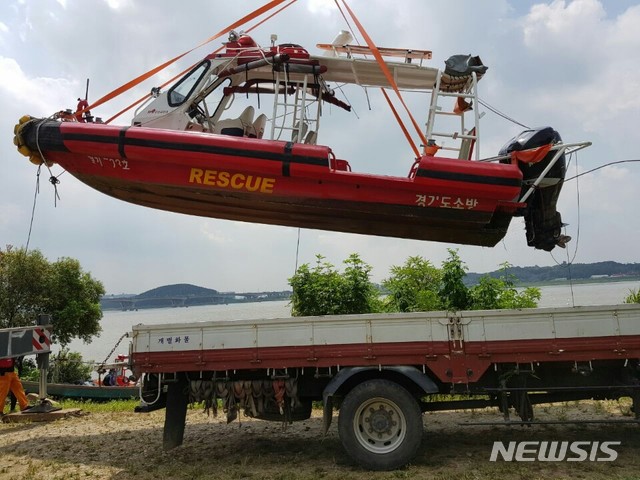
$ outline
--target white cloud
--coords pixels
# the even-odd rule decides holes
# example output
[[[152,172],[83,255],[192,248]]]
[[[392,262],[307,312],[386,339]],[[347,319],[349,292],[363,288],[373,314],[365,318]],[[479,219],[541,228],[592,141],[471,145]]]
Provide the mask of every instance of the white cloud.
[[[117,10],[125,8],[131,7],[133,4],[132,0],[105,0],[106,4],[112,9]]]
[[[524,20],[523,31],[525,45],[536,55],[550,59],[545,74],[558,78],[552,89],[547,82],[538,91],[536,102],[540,110],[556,110],[574,121],[581,122],[586,130],[592,132],[606,127],[623,115],[637,115],[640,108],[640,99],[637,94],[640,84],[640,64],[632,60],[640,47],[640,31],[637,27],[640,16],[640,7],[630,8],[615,18],[608,18],[602,4],[595,0],[577,0],[570,2],[556,0],[550,4],[535,5]],[[574,67],[578,74],[570,72]]]
[[[20,105],[26,112],[31,110],[34,115],[48,116],[60,110],[60,105],[69,104],[68,100],[73,97],[73,91],[77,91],[78,87],[77,82],[61,78],[47,78],[43,77],[29,78],[20,67],[16,60],[12,58],[0,57],[0,70],[2,74],[0,81],[0,94],[11,100],[13,104]]]
[[[323,16],[323,17],[327,17],[336,13],[337,9],[335,1],[331,0],[310,0],[307,2],[307,7],[310,13],[315,14],[319,14]]]
[[[583,48],[598,42],[598,36],[596,32],[600,32],[601,23],[606,17],[606,13],[601,3],[597,0],[574,0],[567,3],[565,0],[555,0],[549,4],[538,4],[533,6],[530,12],[526,17],[523,31],[526,46],[542,49],[546,46],[557,48],[560,44],[563,51],[572,50],[585,52]]]

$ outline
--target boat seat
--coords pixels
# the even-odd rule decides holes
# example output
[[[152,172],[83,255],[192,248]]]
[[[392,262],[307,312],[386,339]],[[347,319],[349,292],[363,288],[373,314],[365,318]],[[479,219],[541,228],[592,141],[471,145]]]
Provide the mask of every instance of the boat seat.
[[[313,130],[308,132],[305,138],[304,143],[306,144],[315,145],[317,142],[317,132]]]
[[[255,138],[255,130],[253,124],[253,118],[255,111],[253,106],[248,106],[238,118],[221,120],[217,122],[213,129],[213,133],[241,137],[249,136],[253,135]]]
[[[467,138],[462,139],[458,158],[462,160],[471,160],[475,144],[475,139]],[[474,126],[468,133],[468,135],[475,136],[476,134],[476,130]]]
[[[263,138],[267,117],[265,114],[260,114],[253,123],[253,128],[254,132],[253,135],[248,135],[251,137],[260,139]]]
[[[306,122],[302,122],[302,124],[298,130],[300,123],[299,121],[295,123],[294,128],[292,134],[291,141],[294,143],[298,143],[300,137],[300,139],[304,139],[308,129],[308,125]]]

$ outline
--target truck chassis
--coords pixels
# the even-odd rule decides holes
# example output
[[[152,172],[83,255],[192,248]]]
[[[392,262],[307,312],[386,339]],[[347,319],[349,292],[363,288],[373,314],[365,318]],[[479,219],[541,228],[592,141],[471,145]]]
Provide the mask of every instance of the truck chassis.
[[[640,421],[640,305],[509,310],[356,315],[152,325],[138,325],[133,328],[130,359],[133,372],[144,377],[141,411],[166,407],[163,447],[168,450],[182,444],[188,402],[201,402],[216,413],[220,407],[231,422],[241,412],[255,418],[288,422],[310,418],[313,401],[322,401],[325,434],[330,427],[334,409],[339,410],[338,431],[345,450],[359,465],[376,470],[395,469],[411,461],[420,447],[422,436],[422,411],[496,406],[503,414],[502,423],[536,424],[533,405],[567,400],[632,398],[636,424]],[[463,400],[434,400],[436,394],[459,394]],[[513,411],[520,420],[510,419]]]

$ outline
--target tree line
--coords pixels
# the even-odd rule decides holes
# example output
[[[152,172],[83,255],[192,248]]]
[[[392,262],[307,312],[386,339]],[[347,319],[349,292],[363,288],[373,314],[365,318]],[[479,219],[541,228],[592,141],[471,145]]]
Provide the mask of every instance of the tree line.
[[[99,301],[105,291],[102,283],[83,270],[78,260],[66,257],[51,262],[44,257],[40,251],[7,246],[4,250],[0,248],[0,328],[9,328],[34,325],[38,314],[51,314],[54,324],[53,341],[65,346],[75,337],[88,342],[102,330],[99,322],[102,317]]]
[[[309,316],[318,315],[447,310],[451,311],[466,310],[518,308],[535,308],[542,292],[536,287],[516,289],[517,279],[507,271],[510,265],[503,264],[503,274],[497,278],[487,275],[480,277],[475,286],[468,287],[464,281],[467,267],[459,256],[457,250],[449,249],[449,255],[439,268],[423,257],[410,256],[403,265],[392,266],[389,277],[383,280],[380,289],[371,280],[371,266],[365,262],[354,252],[344,262],[344,272],[340,271],[319,254],[314,266],[307,264],[301,265],[289,282],[293,289],[291,300],[292,316]]]
[[[408,257],[404,264],[391,267],[389,276],[378,286],[371,281],[371,267],[354,252],[344,262],[344,271],[340,271],[321,255],[317,255],[315,265],[303,264],[288,281],[292,288],[291,307],[293,316],[446,310],[452,311],[463,310],[519,308],[536,308],[541,294],[537,287],[517,288],[517,279],[510,264],[503,264],[499,275],[482,275],[472,287],[466,284],[467,267],[460,258],[457,250],[449,249],[449,256],[438,268],[428,260],[419,256]],[[53,341],[64,347],[75,337],[88,343],[101,332],[100,320],[102,316],[100,301],[105,292],[103,284],[82,269],[77,259],[64,257],[52,262],[46,259],[40,251],[8,246],[0,251],[0,328],[7,328],[34,325],[38,314],[51,314],[54,323]],[[640,291],[631,291],[625,302],[640,303]]]
[[[524,267],[510,266],[504,270],[499,270],[485,274],[472,273],[468,273],[465,279],[465,284],[472,285],[476,283],[484,275],[488,275],[497,279],[505,273],[512,275],[517,278],[520,282],[527,283],[547,283],[563,279],[583,280],[595,277],[614,276],[640,276],[640,263],[620,263],[612,261],[599,262],[582,264],[580,263],[569,264],[565,262],[556,265],[543,267],[537,266],[530,266]]]

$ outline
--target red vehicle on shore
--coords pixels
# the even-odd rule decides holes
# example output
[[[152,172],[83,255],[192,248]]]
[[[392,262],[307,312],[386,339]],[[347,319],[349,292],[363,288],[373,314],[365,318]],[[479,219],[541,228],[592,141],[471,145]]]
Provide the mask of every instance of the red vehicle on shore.
[[[323,401],[325,431],[331,426],[334,408],[338,410],[338,430],[345,449],[359,464],[372,469],[393,469],[410,462],[420,445],[423,431],[421,411],[498,406],[507,424],[535,424],[534,408],[536,404],[570,400],[632,397],[636,423],[640,421],[640,304],[629,304],[612,306],[356,315],[143,325],[133,327],[131,350],[131,367],[137,376],[143,376],[143,410],[166,407],[164,445],[168,450],[182,443],[188,401],[203,402],[207,408],[222,408],[231,422],[241,409],[245,415],[267,420],[290,421],[309,419],[313,401]],[[433,401],[434,394],[455,394],[472,396],[469,400]],[[515,413],[520,420],[510,420],[510,412]]]

